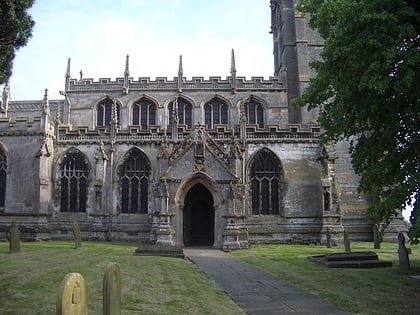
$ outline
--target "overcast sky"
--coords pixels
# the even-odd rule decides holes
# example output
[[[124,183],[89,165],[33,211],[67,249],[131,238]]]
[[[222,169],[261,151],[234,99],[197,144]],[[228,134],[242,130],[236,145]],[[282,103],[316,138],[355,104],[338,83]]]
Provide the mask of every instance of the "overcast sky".
[[[50,99],[61,98],[58,91],[63,90],[67,59],[71,58],[71,78],[79,78],[81,69],[85,78],[92,78],[96,80],[103,77],[113,79],[123,76],[126,54],[130,56],[130,75],[135,79],[142,77],[167,77],[171,79],[177,76],[179,60],[179,54],[183,56],[184,76],[188,78],[195,76],[220,76],[224,78],[230,74],[231,49],[234,49],[238,76],[262,76],[267,78],[273,74],[272,39],[270,32],[270,11],[269,0],[37,0],[29,12],[36,23],[33,31],[33,35],[26,46],[19,50],[15,59],[13,74],[11,80],[11,100],[29,100],[42,99],[45,88],[48,88]]]

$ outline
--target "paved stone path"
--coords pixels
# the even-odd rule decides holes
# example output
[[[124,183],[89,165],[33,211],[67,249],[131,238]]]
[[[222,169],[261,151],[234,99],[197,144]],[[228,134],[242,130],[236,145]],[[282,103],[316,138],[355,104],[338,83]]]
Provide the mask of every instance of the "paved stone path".
[[[234,258],[220,250],[212,249],[188,248],[184,250],[185,255],[201,269],[209,278],[214,280],[247,314],[262,314],[266,315],[275,314],[293,315],[304,314],[343,315],[347,313],[319,297],[293,286],[288,283],[258,269],[248,264]]]

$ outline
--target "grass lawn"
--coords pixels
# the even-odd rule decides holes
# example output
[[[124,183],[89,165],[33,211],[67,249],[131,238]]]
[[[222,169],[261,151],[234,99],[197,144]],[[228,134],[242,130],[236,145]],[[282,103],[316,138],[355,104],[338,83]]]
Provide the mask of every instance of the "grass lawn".
[[[344,247],[337,247],[329,249],[323,246],[267,245],[254,246],[250,249],[232,252],[234,256],[310,292],[323,297],[343,309],[355,314],[390,314],[394,315],[401,314],[420,314],[420,281],[409,277],[413,275],[420,275],[420,246],[411,246],[412,252],[410,256],[411,270],[403,272],[399,270],[397,244],[389,243],[382,243],[380,250],[373,250],[373,243],[352,243],[352,251],[375,251],[381,259],[394,262],[392,268],[361,269],[339,268],[327,268],[307,260],[307,256],[336,252],[344,252]]]
[[[133,252],[137,248],[137,244],[118,244],[95,242],[82,242],[82,249],[74,250],[74,242],[57,242],[22,242],[20,253],[8,254],[8,242],[0,242],[0,314],[5,315],[42,315],[55,314],[57,294],[62,280],[68,272],[80,272],[86,280],[87,287],[89,314],[102,314],[102,283],[107,264],[111,262],[118,263],[121,269],[122,285],[122,314],[245,314],[242,310],[222,291],[214,283],[204,276],[196,266],[187,260],[173,258],[133,256]]]

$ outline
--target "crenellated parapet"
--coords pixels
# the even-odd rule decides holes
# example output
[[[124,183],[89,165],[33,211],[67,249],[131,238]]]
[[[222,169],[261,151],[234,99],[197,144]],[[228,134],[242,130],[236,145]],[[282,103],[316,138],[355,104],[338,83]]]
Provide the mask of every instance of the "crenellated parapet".
[[[67,87],[66,93],[92,91],[101,91],[105,92],[116,91],[149,91],[157,90],[162,91],[175,90],[179,90],[180,86],[180,78],[176,77],[172,79],[165,77],[158,77],[153,80],[149,77],[141,77],[136,80],[132,78],[117,78],[114,81],[109,78],[101,78],[96,81],[94,79],[84,78],[81,80],[73,79],[69,79]],[[227,77],[223,79],[219,76],[213,76],[206,79],[203,77],[193,77],[190,79],[182,78],[182,91],[195,90],[232,90],[232,77]],[[279,77],[271,77],[267,79],[260,77],[253,77],[250,79],[243,77],[236,77],[234,86],[237,91],[243,90],[266,91],[283,91],[285,88]]]
[[[45,134],[45,125],[42,124],[42,117],[45,104],[43,100],[37,101],[17,101],[9,102],[9,109],[7,113],[7,117],[0,118],[0,136],[25,135],[32,135]],[[48,131],[51,127],[52,119],[63,105],[65,101],[57,100],[49,101],[49,111],[50,125],[47,129]]]

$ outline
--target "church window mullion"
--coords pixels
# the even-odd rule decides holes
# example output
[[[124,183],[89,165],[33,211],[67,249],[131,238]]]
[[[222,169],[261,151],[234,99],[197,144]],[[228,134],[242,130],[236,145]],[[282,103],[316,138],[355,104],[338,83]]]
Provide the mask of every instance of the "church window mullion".
[[[206,104],[204,108],[205,112],[205,124],[208,129],[212,129],[213,128],[212,117],[212,109],[210,104]]]
[[[148,178],[150,170],[145,156],[141,152],[134,148],[133,151],[129,152],[129,156],[121,166],[121,195],[122,213],[147,213],[147,204],[149,179]]]
[[[191,128],[192,126],[192,107],[189,103],[185,108],[185,114],[186,120],[185,118],[185,123],[187,126],[187,128]]]
[[[139,105],[137,104],[136,103],[133,107],[133,125],[139,125],[140,119],[140,114]]]
[[[257,154],[252,164],[250,172],[251,180],[251,195],[252,215],[278,215],[280,212],[280,186],[281,188],[279,173],[280,175],[280,164],[276,157],[271,152],[263,150]]]
[[[141,112],[140,117],[140,121],[141,129],[143,130],[147,129],[147,120],[148,122],[147,113],[147,108],[148,104],[143,102],[142,101],[140,110]]]
[[[257,120],[256,122],[259,128],[263,128],[264,126],[264,118],[263,109],[261,105],[258,105],[256,110],[256,114]]]
[[[152,126],[156,125],[156,108],[155,104],[150,104],[148,113],[149,115],[148,117],[149,127]]]
[[[60,209],[64,212],[86,212],[88,176],[88,169],[81,156],[76,153],[69,153],[64,160],[61,167],[60,183],[61,187],[60,190],[61,194]]]
[[[220,122],[220,104],[218,103],[214,103],[213,110],[213,124],[212,122],[213,128],[215,124],[219,124]]]

